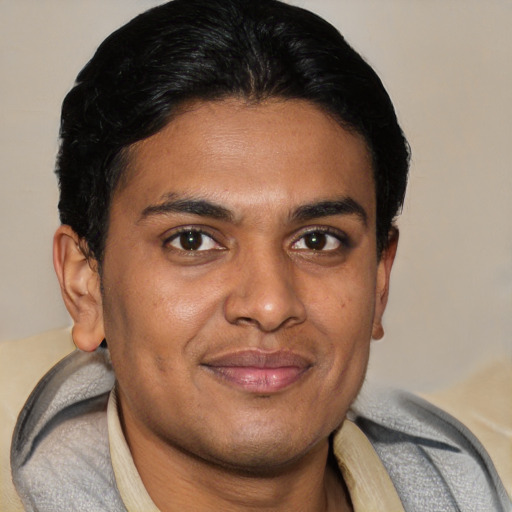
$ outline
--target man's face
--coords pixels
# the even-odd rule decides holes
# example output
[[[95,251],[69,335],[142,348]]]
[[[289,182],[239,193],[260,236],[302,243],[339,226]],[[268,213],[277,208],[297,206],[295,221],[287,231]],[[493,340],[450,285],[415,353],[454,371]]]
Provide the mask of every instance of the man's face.
[[[375,194],[370,158],[364,142],[313,105],[302,101],[270,101],[254,105],[235,100],[196,103],[153,136],[132,147],[126,181],[113,197],[102,277],[104,326],[116,375],[124,425],[129,441],[136,435],[222,465],[256,471],[276,469],[319,447],[342,421],[364,378],[374,318],[381,319],[390,264],[377,259],[375,228]]]

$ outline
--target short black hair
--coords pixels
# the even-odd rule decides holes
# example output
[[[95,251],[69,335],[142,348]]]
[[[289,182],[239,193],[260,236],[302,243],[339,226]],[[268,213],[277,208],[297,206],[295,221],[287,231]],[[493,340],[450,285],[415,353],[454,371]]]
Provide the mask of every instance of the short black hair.
[[[399,126],[392,103],[378,76],[332,25],[309,11],[274,0],[174,0],[143,13],[109,36],[100,46],[91,60],[79,74],[75,84],[63,102],[59,151],[56,168],[60,189],[59,209],[61,222],[69,225],[85,241],[91,254],[101,266],[108,228],[109,208],[114,193],[127,164],[127,147],[161,130],[185,102],[196,100],[216,100],[235,96],[255,103],[270,98],[300,99],[312,102],[334,117],[342,126],[359,134],[364,138],[372,156],[377,208],[377,245],[379,253],[386,247],[393,221],[403,204],[409,164],[409,147]]]

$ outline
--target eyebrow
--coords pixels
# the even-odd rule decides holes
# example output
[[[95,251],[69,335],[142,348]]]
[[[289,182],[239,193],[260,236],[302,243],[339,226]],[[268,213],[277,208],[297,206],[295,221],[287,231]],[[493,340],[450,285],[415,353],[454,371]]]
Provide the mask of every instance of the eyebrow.
[[[172,213],[185,213],[226,221],[233,221],[233,215],[231,211],[219,205],[209,201],[201,199],[186,198],[180,198],[175,194],[172,193],[165,196],[165,200],[161,203],[144,208],[139,219],[139,222],[144,220],[151,216]]]
[[[350,197],[344,197],[336,200],[329,200],[311,203],[301,206],[294,211],[292,215],[292,220],[304,222],[318,218],[337,215],[356,215],[367,227],[368,220],[368,216],[365,210],[360,204]]]
[[[191,214],[223,221],[234,222],[234,215],[229,209],[205,199],[181,198],[173,193],[165,195],[164,201],[158,204],[148,206],[142,211],[139,222],[144,220],[152,216],[163,215],[170,213],[182,213]],[[350,197],[343,197],[336,200],[326,200],[303,205],[297,208],[291,215],[291,220],[297,222],[302,222],[329,216],[342,215],[355,215],[360,218],[364,225],[367,226],[368,216],[365,210],[360,204]]]

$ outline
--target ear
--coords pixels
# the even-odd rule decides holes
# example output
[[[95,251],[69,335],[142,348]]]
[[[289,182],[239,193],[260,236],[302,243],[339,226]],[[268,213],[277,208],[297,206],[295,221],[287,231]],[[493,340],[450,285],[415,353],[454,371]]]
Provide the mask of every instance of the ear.
[[[376,297],[374,319],[373,323],[372,336],[373,340],[380,340],[384,335],[384,330],[382,324],[382,318],[388,301],[391,270],[395,257],[397,249],[399,236],[398,228],[392,227],[388,235],[388,245],[382,253],[378,264],[376,286]]]
[[[102,303],[99,274],[98,274],[96,261],[87,256],[85,243],[73,230],[70,226],[62,225],[56,231],[53,243],[53,263],[60,284],[62,296],[68,311],[74,322],[72,332],[74,344],[80,349],[86,351],[93,351],[99,346],[104,338]]]

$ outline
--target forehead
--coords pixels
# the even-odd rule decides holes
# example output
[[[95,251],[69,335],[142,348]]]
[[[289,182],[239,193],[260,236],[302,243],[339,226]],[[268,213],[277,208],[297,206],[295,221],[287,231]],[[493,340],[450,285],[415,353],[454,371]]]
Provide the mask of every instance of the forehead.
[[[113,206],[124,199],[142,208],[171,194],[201,196],[236,208],[281,206],[286,207],[293,203],[304,203],[349,195],[360,202],[364,202],[370,218],[374,217],[375,195],[370,154],[362,137],[343,128],[335,119],[313,104],[302,100],[269,100],[256,104],[234,99],[212,102],[197,102],[187,106],[158,133],[133,145],[129,150],[128,165],[125,183],[114,195]]]

